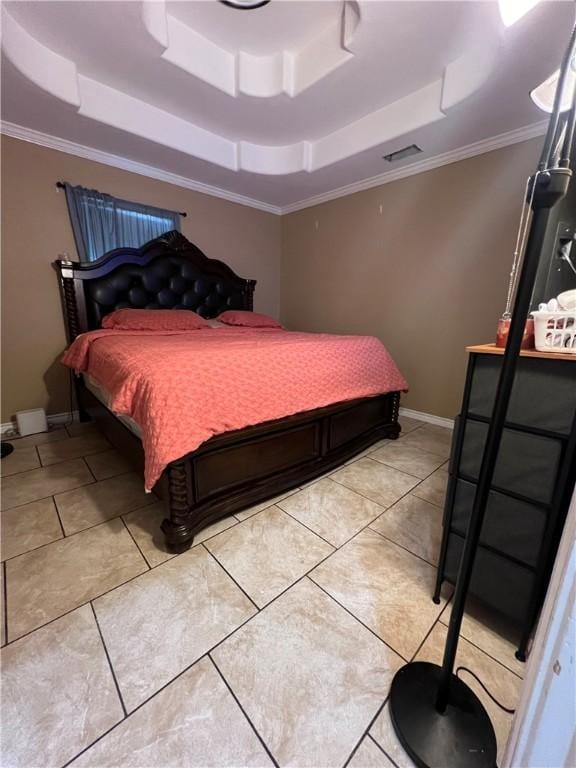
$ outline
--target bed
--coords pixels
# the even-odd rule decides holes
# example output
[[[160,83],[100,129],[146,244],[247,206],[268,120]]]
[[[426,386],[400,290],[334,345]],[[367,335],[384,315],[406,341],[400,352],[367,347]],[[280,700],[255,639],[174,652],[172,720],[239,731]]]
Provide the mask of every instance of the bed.
[[[203,528],[236,511],[264,501],[310,481],[332,469],[382,438],[396,439],[401,431],[398,421],[400,390],[327,404],[210,436],[194,449],[167,461],[153,490],[167,502],[167,516],[161,525],[170,551],[180,552],[190,547],[196,534]],[[104,316],[119,308],[191,309],[207,319],[216,317],[224,310],[252,311],[256,281],[240,278],[224,263],[207,257],[178,232],[169,232],[138,249],[120,248],[89,264],[60,260],[54,263],[58,274],[69,343],[87,332],[99,330]],[[114,412],[108,404],[108,393],[88,375],[75,375],[75,388],[80,420],[94,420],[113,445],[139,470],[145,469],[145,453],[139,427],[125,414]],[[219,359],[213,355],[197,359],[194,380],[197,386],[203,370],[208,380]],[[167,401],[173,413],[180,405],[183,388],[175,386]],[[284,334],[290,348],[299,335]],[[234,371],[228,367],[227,377],[234,378]],[[315,334],[304,334],[316,344]],[[309,340],[302,338],[303,350]]]

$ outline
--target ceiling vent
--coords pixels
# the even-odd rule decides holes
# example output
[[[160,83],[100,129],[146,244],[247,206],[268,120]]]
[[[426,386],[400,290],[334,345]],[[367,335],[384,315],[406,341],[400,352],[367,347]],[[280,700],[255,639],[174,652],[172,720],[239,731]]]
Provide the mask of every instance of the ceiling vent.
[[[242,10],[254,10],[258,8],[262,7],[268,4],[271,0],[219,0],[223,4],[235,9]]]
[[[422,152],[421,148],[414,144],[413,144],[391,153],[383,156],[383,159],[389,162],[399,161],[408,157]]]

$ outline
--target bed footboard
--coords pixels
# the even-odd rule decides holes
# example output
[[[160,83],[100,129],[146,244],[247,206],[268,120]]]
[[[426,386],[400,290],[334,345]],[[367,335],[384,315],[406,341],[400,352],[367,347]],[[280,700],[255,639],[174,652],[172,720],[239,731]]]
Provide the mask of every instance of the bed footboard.
[[[209,525],[235,512],[274,497],[328,472],[379,440],[386,438],[395,440],[401,432],[398,421],[400,392],[393,393],[341,403],[216,436],[195,451],[168,465],[154,491],[166,501],[169,515],[162,523],[168,549],[181,553],[191,546],[195,535]],[[144,454],[141,441],[107,408],[79,380],[78,385],[79,408],[95,421],[112,444],[127,458],[137,471],[143,472]]]
[[[168,547],[174,552],[181,552],[191,547],[195,535],[205,527],[234,512],[278,495],[329,471],[378,440],[385,438],[396,439],[400,433],[398,418],[400,393],[394,393],[335,405],[219,436],[209,441],[196,451],[169,465],[165,473],[165,490],[168,497],[170,516],[161,524]]]

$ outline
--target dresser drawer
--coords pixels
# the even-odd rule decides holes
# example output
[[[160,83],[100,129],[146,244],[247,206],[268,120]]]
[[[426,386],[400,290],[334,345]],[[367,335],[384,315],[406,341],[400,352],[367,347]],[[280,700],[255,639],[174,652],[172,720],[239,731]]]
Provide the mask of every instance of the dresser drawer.
[[[487,604],[516,621],[524,621],[526,617],[534,584],[534,576],[531,571],[479,546],[476,556],[470,586],[470,592]],[[448,581],[455,583],[465,539],[452,532],[449,536],[446,559],[445,574]]]
[[[562,360],[554,361],[520,357],[519,360],[506,421],[527,427],[533,427],[566,435],[570,433],[576,409],[576,364],[570,361]],[[491,418],[497,384],[503,358],[495,355],[474,355],[474,363],[473,376],[468,407],[469,413],[487,418]]]
[[[481,533],[481,543],[518,560],[529,566],[536,567],[547,522],[547,513],[544,509],[491,490],[489,497]],[[465,537],[474,499],[477,485],[458,479],[455,493],[451,524],[452,530]]]
[[[552,499],[559,465],[562,453],[562,441],[505,428],[503,434],[494,476],[493,485],[501,489],[517,493],[526,498],[548,504]],[[488,428],[488,424],[467,419],[464,428],[464,436],[460,461],[459,473],[475,480],[478,478]]]

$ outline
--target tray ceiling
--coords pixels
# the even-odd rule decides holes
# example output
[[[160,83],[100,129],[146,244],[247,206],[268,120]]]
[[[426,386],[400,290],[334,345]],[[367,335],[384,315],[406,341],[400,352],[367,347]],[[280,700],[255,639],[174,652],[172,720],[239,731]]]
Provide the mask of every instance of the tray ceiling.
[[[503,27],[496,2],[381,2],[377,0],[275,0],[257,11],[237,11],[214,1],[56,2],[3,2],[3,120],[139,162],[275,206],[291,206],[306,198],[383,173],[388,165],[381,156],[414,142],[424,150],[416,162],[541,121],[543,116],[528,99],[529,90],[554,71],[574,14],[572,2],[547,2],[536,7],[512,28]],[[397,164],[409,167],[413,157]]]

